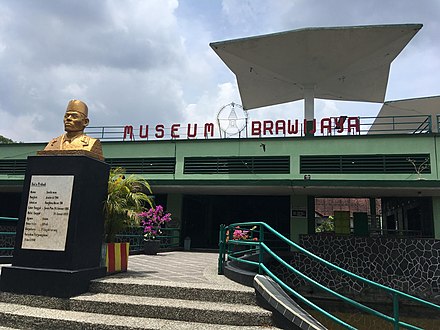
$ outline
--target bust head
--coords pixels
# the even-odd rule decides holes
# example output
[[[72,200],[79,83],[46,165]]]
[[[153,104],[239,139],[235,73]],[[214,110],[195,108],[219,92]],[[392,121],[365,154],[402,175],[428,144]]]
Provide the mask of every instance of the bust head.
[[[92,138],[84,134],[85,127],[89,124],[88,113],[88,108],[86,104],[79,100],[72,100],[68,103],[64,118],[64,126],[66,133],[51,140],[46,146],[43,151],[38,151],[37,155],[86,155],[100,160],[104,160],[101,143],[100,143],[99,139]]]
[[[87,105],[83,102],[79,100],[70,100],[67,106],[66,112],[64,116],[64,127],[66,132],[71,133],[78,133],[82,132],[89,122],[88,115],[88,109]]]

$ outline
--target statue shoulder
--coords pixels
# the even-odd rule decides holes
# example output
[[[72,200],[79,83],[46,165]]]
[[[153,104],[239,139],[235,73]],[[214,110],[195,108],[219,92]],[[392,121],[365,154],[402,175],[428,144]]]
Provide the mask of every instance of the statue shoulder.
[[[49,143],[55,142],[59,142],[62,141],[64,134],[61,135],[52,139]]]
[[[101,155],[102,158],[103,156],[103,154],[101,142],[99,139],[93,138],[85,135],[84,137],[88,140],[87,141],[88,149],[92,152],[96,154]]]
[[[94,144],[100,144],[100,140],[86,135],[84,135],[81,137],[81,141],[84,145],[88,145],[90,146]]]
[[[63,135],[58,136],[50,140],[44,149],[45,150],[50,150],[54,148],[59,147],[61,143]]]

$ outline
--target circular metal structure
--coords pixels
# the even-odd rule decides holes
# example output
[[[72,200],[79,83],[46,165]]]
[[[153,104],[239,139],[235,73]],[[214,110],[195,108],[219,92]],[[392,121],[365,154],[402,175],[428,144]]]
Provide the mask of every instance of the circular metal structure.
[[[242,106],[233,102],[222,107],[218,112],[217,116],[217,120],[220,132],[220,136],[226,137],[231,136],[239,135],[247,126],[248,114],[246,110],[244,110]]]

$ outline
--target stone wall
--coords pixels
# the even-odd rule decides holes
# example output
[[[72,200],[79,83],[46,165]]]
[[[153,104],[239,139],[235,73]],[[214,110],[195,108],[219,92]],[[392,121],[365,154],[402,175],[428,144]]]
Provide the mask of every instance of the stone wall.
[[[3,234],[1,233],[4,232],[15,232],[16,228],[15,226],[8,225],[4,225],[0,224],[0,256],[12,256],[13,250],[9,249],[1,249],[4,248],[13,248],[15,243],[15,235]]]
[[[425,239],[371,237],[337,236],[328,234],[320,235],[302,235],[301,240],[301,245],[314,254],[344,269],[381,284],[424,298],[435,298],[440,296],[440,240]],[[321,283],[339,292],[357,294],[367,293],[372,290],[369,286],[331,269],[300,253],[293,253],[289,261],[291,265]],[[294,288],[308,287],[305,282],[279,266],[275,266],[274,270]]]

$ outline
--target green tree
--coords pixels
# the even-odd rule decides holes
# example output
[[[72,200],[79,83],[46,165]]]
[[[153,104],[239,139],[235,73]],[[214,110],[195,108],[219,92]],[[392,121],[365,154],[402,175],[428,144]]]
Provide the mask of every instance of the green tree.
[[[148,195],[152,194],[150,186],[146,180],[134,175],[125,175],[125,170],[121,168],[111,169],[108,184],[108,195],[104,205],[105,231],[105,236],[104,238],[106,242],[115,242],[117,234],[121,232],[127,227],[135,225],[139,225],[138,221],[137,214],[143,210],[146,204],[153,207],[153,199]]]
[[[1,143],[3,144],[7,144],[14,143],[14,141],[1,135],[0,136],[0,145]]]
[[[330,216],[322,222],[316,229],[317,234],[318,233],[323,232],[334,232],[334,220],[332,216]]]

